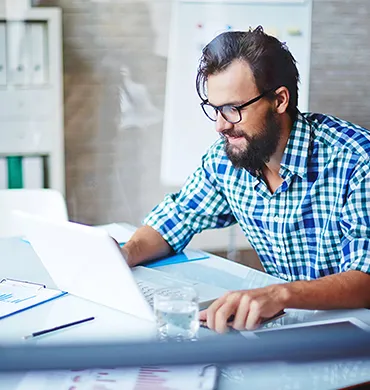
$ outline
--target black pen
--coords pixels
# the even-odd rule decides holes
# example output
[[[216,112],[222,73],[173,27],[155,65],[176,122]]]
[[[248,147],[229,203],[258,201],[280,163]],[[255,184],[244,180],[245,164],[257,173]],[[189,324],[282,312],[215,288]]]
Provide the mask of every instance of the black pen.
[[[53,328],[47,329],[40,331],[35,332],[29,335],[23,337],[23,339],[27,339],[42,335],[72,326],[83,323],[89,321],[93,320],[96,317],[90,317],[83,319],[69,323],[58,326]]]

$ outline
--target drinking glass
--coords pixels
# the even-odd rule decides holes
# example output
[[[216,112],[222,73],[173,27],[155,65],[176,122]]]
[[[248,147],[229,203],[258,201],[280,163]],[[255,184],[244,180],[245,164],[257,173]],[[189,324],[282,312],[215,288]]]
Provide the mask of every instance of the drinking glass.
[[[167,287],[156,290],[154,294],[154,310],[156,318],[157,330],[157,335],[159,339],[163,341],[170,340],[182,341],[189,340],[196,340],[198,336],[199,322],[199,311],[198,296],[195,290],[190,287]]]

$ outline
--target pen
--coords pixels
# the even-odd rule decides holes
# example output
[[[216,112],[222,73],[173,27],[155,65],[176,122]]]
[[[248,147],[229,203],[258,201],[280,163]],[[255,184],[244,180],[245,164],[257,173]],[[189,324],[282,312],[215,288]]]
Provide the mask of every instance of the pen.
[[[83,319],[55,327],[48,329],[43,330],[35,332],[29,335],[23,337],[23,339],[27,339],[42,335],[72,326],[83,323],[89,321],[93,320],[96,317],[90,317]]]

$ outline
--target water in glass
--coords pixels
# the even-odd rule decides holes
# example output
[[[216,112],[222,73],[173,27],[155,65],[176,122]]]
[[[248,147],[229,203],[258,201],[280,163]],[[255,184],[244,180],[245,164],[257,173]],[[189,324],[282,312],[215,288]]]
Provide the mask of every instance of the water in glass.
[[[178,340],[176,341],[192,340],[196,340],[199,327],[199,313],[198,298],[194,289],[181,287],[183,288],[169,288],[157,290],[154,296],[154,309],[156,317],[158,338],[161,340]]]

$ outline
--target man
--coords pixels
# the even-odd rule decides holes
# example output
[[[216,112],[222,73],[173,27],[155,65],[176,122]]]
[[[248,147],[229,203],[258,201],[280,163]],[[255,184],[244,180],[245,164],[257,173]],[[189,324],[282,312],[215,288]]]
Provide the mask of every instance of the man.
[[[368,130],[336,118],[320,114],[302,114],[297,110],[298,84],[299,77],[295,61],[285,45],[267,34],[260,27],[252,31],[223,33],[205,47],[198,70],[197,83],[198,94],[204,97],[201,105],[205,113],[214,123],[221,138],[213,144],[203,158],[200,166],[189,178],[179,193],[169,195],[150,213],[145,222],[123,249],[123,254],[130,266],[183,249],[195,234],[205,229],[225,227],[238,222],[258,254],[266,272],[290,282],[247,291],[230,292],[213,303],[201,316],[210,328],[223,333],[228,327],[227,319],[233,318],[231,326],[239,330],[256,328],[265,317],[270,317],[284,308],[329,309],[370,307],[370,134]]]

